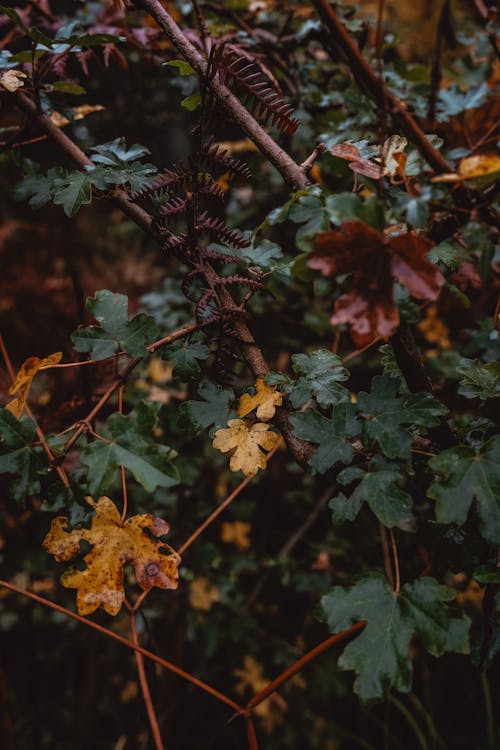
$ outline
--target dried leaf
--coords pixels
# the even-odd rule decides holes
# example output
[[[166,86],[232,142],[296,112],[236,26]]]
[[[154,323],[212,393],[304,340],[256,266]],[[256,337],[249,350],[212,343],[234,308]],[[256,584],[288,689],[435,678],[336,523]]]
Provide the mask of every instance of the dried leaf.
[[[27,77],[25,73],[15,70],[9,70],[4,72],[0,78],[0,86],[10,92],[14,92],[18,89],[24,86],[24,81]]]
[[[481,154],[465,158],[460,163],[458,172],[461,179],[472,179],[495,173],[500,171],[500,155],[496,154]]]
[[[15,398],[5,406],[15,417],[19,419],[24,409],[28,394],[34,377],[41,368],[50,366],[59,363],[62,357],[62,352],[56,352],[43,359],[36,357],[30,357],[23,363],[17,374],[15,381],[9,390],[9,394],[13,395],[16,394]]]
[[[111,615],[118,614],[125,596],[123,566],[128,563],[132,565],[139,585],[145,592],[155,586],[162,589],[176,589],[178,584],[178,567],[181,558],[173,549],[158,538],[169,531],[170,525],[163,520],[148,514],[132,516],[122,523],[119,511],[110,498],[102,497],[96,502],[90,497],[88,501],[95,511],[90,529],[79,529],[67,530],[68,520],[65,516],[53,519],[50,531],[44,539],[43,547],[59,561],[68,561],[80,553],[80,541],[87,541],[93,548],[84,558],[87,567],[83,570],[70,569],[60,578],[64,587],[77,589],[77,610],[82,615],[90,614],[101,606]]]
[[[278,392],[276,386],[270,386],[266,384],[262,378],[258,378],[255,384],[256,395],[243,394],[239,400],[238,417],[244,417],[256,408],[256,418],[266,421],[272,418],[275,414],[276,406],[281,406],[282,402],[282,394]]]
[[[384,174],[394,175],[401,171],[401,165],[403,162],[403,168],[406,161],[406,157],[403,153],[408,143],[407,138],[394,134],[385,141],[382,148],[381,161],[384,168]]]
[[[269,432],[269,425],[264,423],[256,423],[249,428],[245,421],[237,419],[228,420],[228,427],[217,430],[212,446],[224,453],[235,449],[230,461],[230,469],[235,472],[241,470],[247,477],[252,477],[261,469],[265,469],[267,458],[263,450],[269,451],[275,447],[279,438],[277,433]]]
[[[399,323],[399,312],[393,300],[393,277],[407,288],[411,295],[419,299],[436,300],[445,281],[440,271],[425,257],[432,247],[432,242],[424,236],[413,233],[400,234],[388,238],[365,223],[357,221],[343,223],[339,231],[335,230],[319,233],[316,237],[314,251],[306,263],[328,277],[344,274],[352,274],[349,290],[336,300],[331,323],[335,325],[347,323],[356,345],[362,346],[379,336],[385,338],[393,334]]]
[[[349,142],[336,144],[329,150],[333,155],[350,162],[349,166],[352,171],[363,175],[371,179],[377,180],[381,178],[385,173],[381,166],[368,159],[362,157],[356,146]]]

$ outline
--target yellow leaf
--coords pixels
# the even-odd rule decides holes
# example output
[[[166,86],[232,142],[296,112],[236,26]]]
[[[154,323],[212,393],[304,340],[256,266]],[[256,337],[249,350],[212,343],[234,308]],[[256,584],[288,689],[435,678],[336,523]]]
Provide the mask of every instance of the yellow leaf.
[[[465,158],[460,163],[458,171],[459,174],[462,179],[472,179],[495,173],[496,172],[500,172],[500,155],[496,154],[482,154]]]
[[[13,92],[20,88],[24,86],[24,81],[27,77],[25,73],[15,70],[7,70],[0,78],[0,85],[9,92]]]
[[[220,594],[219,589],[210,582],[208,578],[201,576],[194,579],[190,585],[189,600],[191,607],[198,610],[209,611],[212,607],[220,598]]]
[[[31,357],[26,360],[18,371],[15,381],[9,390],[10,395],[16,394],[16,398],[7,404],[6,408],[13,413],[15,417],[19,419],[24,409],[31,384],[34,377],[41,368],[50,366],[59,363],[62,357],[62,352],[57,352],[43,359],[36,357]]]
[[[251,656],[244,656],[243,668],[234,670],[233,674],[239,678],[239,682],[235,686],[238,693],[243,695],[249,688],[253,694],[260,692],[270,682],[264,677],[262,666]],[[262,724],[264,731],[271,733],[276,726],[282,723],[284,714],[287,709],[287,704],[283,697],[277,693],[273,693],[272,695],[253,709],[254,713],[258,716]]]
[[[243,420],[233,419],[228,421],[228,427],[217,430],[212,446],[222,452],[227,452],[236,449],[231,457],[230,464],[231,470],[235,472],[241,470],[247,477],[252,477],[261,469],[265,469],[267,458],[263,450],[270,450],[275,447],[279,438],[277,433],[269,432],[269,425],[264,423],[256,423],[249,428]]]
[[[251,543],[249,538],[249,534],[251,529],[251,524],[246,522],[238,521],[232,522],[223,522],[221,526],[221,540],[226,543],[231,543],[241,550],[248,549]]]
[[[238,416],[244,417],[256,408],[257,408],[256,414],[257,418],[266,421],[272,418],[275,414],[276,406],[282,405],[282,394],[277,391],[276,386],[270,386],[265,383],[262,378],[258,378],[255,384],[256,391],[256,395],[243,394],[239,401]]]
[[[427,307],[424,318],[418,323],[418,327],[428,342],[435,345],[442,350],[450,349],[452,345],[449,337],[450,333],[449,329],[439,316],[437,305],[433,304]]]
[[[77,610],[82,615],[90,614],[101,606],[111,615],[118,614],[125,596],[123,566],[129,562],[133,567],[137,581],[144,592],[155,586],[162,589],[176,589],[178,584],[178,568],[181,558],[173,549],[158,538],[168,532],[170,527],[166,521],[148,514],[132,516],[123,522],[114,503],[108,497],[101,497],[96,504],[92,498],[86,499],[95,510],[90,529],[67,530],[68,520],[65,516],[53,519],[50,531],[44,539],[43,547],[59,561],[67,561],[79,554],[81,540],[87,541],[93,548],[84,558],[87,567],[83,570],[68,569],[60,579],[64,587],[77,589]]]

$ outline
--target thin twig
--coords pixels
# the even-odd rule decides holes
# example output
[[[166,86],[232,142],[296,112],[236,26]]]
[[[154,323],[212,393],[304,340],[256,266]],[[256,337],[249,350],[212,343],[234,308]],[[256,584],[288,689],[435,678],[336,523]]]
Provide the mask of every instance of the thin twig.
[[[248,746],[249,750],[259,750],[256,732],[252,718],[250,715],[245,715],[245,722],[247,733]]]
[[[146,708],[156,750],[164,750],[164,745],[161,736],[160,730],[151,696],[144,664],[144,659],[143,654],[136,650],[135,655],[136,664],[139,681]],[[136,646],[140,645],[137,631],[136,614],[132,611],[130,614],[130,624],[132,639],[132,643]]]
[[[392,551],[392,556],[394,565],[395,577],[395,584],[394,589],[397,594],[400,590],[400,572],[398,552],[393,529],[389,529],[390,535]]]
[[[388,543],[386,529],[384,525],[379,521],[378,523],[379,527],[379,531],[382,550],[384,563],[384,568],[387,579],[393,590],[395,586]]]
[[[38,603],[50,608],[91,628],[133,650],[181,677],[226,704],[239,714],[243,714],[245,709],[228,697],[211,686],[157,655],[110,630],[87,618],[79,615],[61,606],[27,590],[6,581],[0,579],[0,586],[13,592],[31,599]]]
[[[303,656],[260,691],[254,695],[252,699],[247,703],[247,708],[253,708],[262,702],[278,689],[282,685],[300,671],[305,666],[333,646],[342,641],[363,630],[366,625],[366,621],[362,621],[353,625],[346,630],[332,636],[322,642],[308,652]]]

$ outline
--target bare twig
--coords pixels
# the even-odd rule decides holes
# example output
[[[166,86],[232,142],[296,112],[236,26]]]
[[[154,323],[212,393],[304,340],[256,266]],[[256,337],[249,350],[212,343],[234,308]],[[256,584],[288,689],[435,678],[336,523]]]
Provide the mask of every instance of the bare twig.
[[[161,736],[160,730],[151,696],[145,668],[143,654],[136,650],[135,655],[136,664],[139,681],[145,704],[156,750],[164,750],[164,745]],[[135,646],[139,646],[139,642],[136,619],[136,614],[133,610],[130,615],[130,622],[132,642]]]

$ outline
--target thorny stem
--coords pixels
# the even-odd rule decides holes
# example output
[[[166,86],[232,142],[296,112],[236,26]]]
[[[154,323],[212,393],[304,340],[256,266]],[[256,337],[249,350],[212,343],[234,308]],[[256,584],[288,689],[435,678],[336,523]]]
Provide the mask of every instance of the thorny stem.
[[[144,658],[142,654],[136,650],[135,655],[136,664],[139,681],[145,704],[156,750],[164,750],[164,745],[162,739],[150,691],[144,664]],[[132,611],[130,614],[130,625],[132,638],[132,642],[135,646],[139,646],[139,641],[137,629],[136,614]]]
[[[44,451],[49,459],[51,466],[55,466],[57,474],[65,486],[69,488],[69,479],[64,469],[56,463],[55,457],[47,443],[45,435],[34,416],[27,402],[24,407],[26,413],[34,423],[37,436]],[[9,353],[8,352],[2,335],[0,333],[0,350],[4,359],[9,375],[13,383],[15,380],[15,375]]]
[[[119,635],[113,631],[67,609],[36,594],[4,580],[0,580],[0,586],[20,595],[24,596],[77,621],[103,634],[127,647],[141,654],[147,658],[195,685],[227,705],[239,714],[244,713],[244,709],[229,697],[168,661],[148,650]]]
[[[304,655],[282,673],[254,696],[247,704],[247,709],[255,707],[262,702],[309,663],[336,644],[354,635],[363,630],[366,625],[366,621],[360,621],[346,630],[334,635],[323,641]]]

